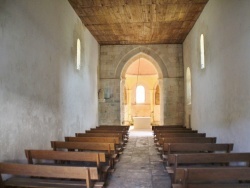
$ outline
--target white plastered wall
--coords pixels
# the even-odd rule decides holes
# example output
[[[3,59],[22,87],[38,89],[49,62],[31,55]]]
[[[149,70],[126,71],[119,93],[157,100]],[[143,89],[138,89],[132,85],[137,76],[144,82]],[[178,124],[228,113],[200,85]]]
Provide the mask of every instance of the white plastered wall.
[[[50,149],[50,140],[63,140],[65,136],[74,135],[75,132],[83,131],[98,124],[97,70],[99,55],[99,45],[89,32],[83,25],[70,5],[67,0],[54,1],[48,0],[37,1],[29,0],[11,0],[13,1],[0,0],[0,146],[1,150],[0,155],[0,161],[10,160],[25,161],[24,149]],[[81,70],[76,70],[76,43],[78,37],[81,41]]]
[[[249,137],[250,133],[250,62],[249,64],[250,55],[249,51],[250,47],[250,24],[249,20],[250,16],[250,1],[246,0],[210,0],[206,6],[192,30],[187,37],[183,45],[183,55],[184,67],[185,73],[188,66],[191,70],[192,86],[192,128],[207,133],[207,136],[217,136],[217,142],[230,142],[235,144],[234,151],[250,151]],[[204,34],[205,50],[205,65],[207,67],[203,70],[200,69],[200,46],[199,42],[201,34]],[[186,113],[188,113],[187,106]]]

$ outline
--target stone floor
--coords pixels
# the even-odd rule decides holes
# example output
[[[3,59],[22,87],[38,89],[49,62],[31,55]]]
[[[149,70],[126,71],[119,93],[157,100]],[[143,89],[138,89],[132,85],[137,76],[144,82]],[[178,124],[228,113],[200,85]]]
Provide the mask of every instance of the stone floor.
[[[152,130],[131,130],[130,132],[129,141],[126,146],[123,153],[120,158],[120,161],[116,164],[115,168],[115,172],[109,177],[107,188],[171,188],[171,183],[170,178],[165,170],[159,154],[158,154],[153,141]]]

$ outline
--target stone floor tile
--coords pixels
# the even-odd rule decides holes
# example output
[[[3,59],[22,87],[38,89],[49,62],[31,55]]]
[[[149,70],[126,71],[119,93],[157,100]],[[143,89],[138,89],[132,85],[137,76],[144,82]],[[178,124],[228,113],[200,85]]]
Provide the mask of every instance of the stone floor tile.
[[[163,163],[157,150],[156,149],[155,144],[153,138],[152,130],[132,130],[130,133],[129,140],[120,158],[119,162],[117,162],[115,166],[115,170],[109,177],[106,188],[171,188],[171,183],[170,178],[165,169]]]

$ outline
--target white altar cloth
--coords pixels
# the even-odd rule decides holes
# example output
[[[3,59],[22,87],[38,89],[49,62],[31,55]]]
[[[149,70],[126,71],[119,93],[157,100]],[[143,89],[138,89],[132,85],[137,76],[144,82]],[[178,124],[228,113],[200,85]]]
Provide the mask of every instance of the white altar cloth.
[[[151,118],[149,117],[133,117],[134,123],[134,129],[151,129]]]

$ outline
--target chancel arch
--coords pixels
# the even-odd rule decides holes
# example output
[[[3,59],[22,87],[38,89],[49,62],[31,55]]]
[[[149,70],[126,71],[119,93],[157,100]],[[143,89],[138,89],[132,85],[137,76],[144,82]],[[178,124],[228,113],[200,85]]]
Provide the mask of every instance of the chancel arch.
[[[151,124],[160,124],[160,111],[156,109],[157,115],[155,113],[155,107],[160,105],[160,100],[158,94],[158,101],[157,105],[155,103],[156,91],[155,93],[156,87],[154,86],[158,85],[158,93],[159,91],[159,77],[162,76],[162,72],[159,73],[157,68],[154,64],[158,63],[156,62],[152,63],[152,58],[142,53],[140,53],[130,59],[124,66],[121,72],[121,77],[123,81],[124,87],[122,87],[127,89],[125,90],[121,90],[122,92],[127,94],[127,103],[125,103],[123,98],[121,102],[121,112],[122,112],[121,116],[123,124],[134,124],[134,119],[138,117],[143,118],[148,118]],[[136,97],[138,97],[137,94],[138,88],[144,91],[143,101],[138,101]],[[157,119],[157,122],[153,121]],[[157,108],[160,109],[160,107]]]

